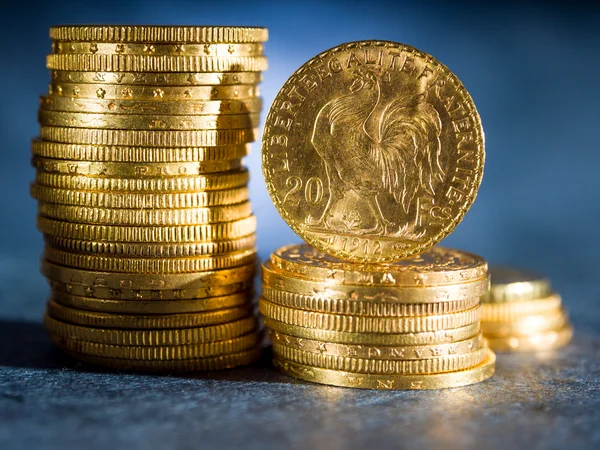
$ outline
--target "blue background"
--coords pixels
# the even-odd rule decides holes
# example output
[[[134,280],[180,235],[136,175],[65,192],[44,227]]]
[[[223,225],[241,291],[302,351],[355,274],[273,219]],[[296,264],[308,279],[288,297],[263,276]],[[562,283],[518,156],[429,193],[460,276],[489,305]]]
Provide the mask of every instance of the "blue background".
[[[0,290],[0,301],[7,315],[24,298],[36,298],[24,314],[20,306],[13,314],[39,320],[47,288],[37,270],[43,240],[35,228],[35,203],[29,196],[29,183],[33,178],[29,146],[30,139],[37,134],[36,112],[39,95],[45,92],[49,78],[44,57],[50,50],[48,27],[55,24],[214,24],[267,26],[271,35],[265,51],[271,61],[261,89],[266,104],[263,117],[282,83],[304,62],[321,51],[348,40],[383,39],[408,43],[433,55],[457,74],[473,97],[481,115],[486,135],[487,157],[484,180],[475,203],[463,221],[443,244],[479,253],[493,263],[504,263],[534,269],[550,276],[559,291],[562,284],[597,279],[600,178],[598,174],[600,155],[598,150],[600,47],[600,8],[587,3],[483,2],[365,2],[333,1],[292,2],[111,1],[98,2],[13,2],[0,18],[0,54],[4,63],[0,76],[1,99],[0,108],[0,184],[0,271],[13,282],[10,293]],[[296,236],[278,216],[265,189],[260,166],[260,144],[256,143],[247,161],[252,173],[251,194],[259,225],[258,234],[261,257],[266,257],[274,248],[298,240]]]

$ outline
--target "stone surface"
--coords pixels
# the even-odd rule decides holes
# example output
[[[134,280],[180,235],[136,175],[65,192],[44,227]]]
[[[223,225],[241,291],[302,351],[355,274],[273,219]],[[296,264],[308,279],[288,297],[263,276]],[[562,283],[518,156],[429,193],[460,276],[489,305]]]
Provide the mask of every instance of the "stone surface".
[[[87,367],[65,357],[48,342],[40,321],[46,289],[41,279],[30,280],[33,267],[23,268],[16,261],[4,266],[0,295],[0,449],[136,449],[236,448],[251,449],[388,449],[409,447],[413,449],[574,449],[600,448],[600,332],[599,288],[595,285],[559,283],[576,327],[575,339],[566,349],[542,354],[499,355],[496,375],[491,380],[475,386],[437,391],[409,392],[384,392],[346,389],[310,384],[279,374],[270,366],[268,358],[251,367],[221,372],[187,376],[147,376],[117,373]]]

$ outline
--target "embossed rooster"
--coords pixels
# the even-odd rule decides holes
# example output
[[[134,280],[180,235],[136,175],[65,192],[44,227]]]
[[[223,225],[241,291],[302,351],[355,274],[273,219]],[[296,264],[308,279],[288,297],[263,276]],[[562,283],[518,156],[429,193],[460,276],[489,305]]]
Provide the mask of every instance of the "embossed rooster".
[[[331,100],[320,111],[316,118],[311,143],[325,163],[331,194],[320,218],[309,224],[331,228],[337,227],[329,222],[330,209],[346,190],[352,190],[370,206],[376,218],[375,225],[369,229],[353,229],[352,231],[361,234],[369,233],[403,235],[417,239],[408,229],[410,218],[416,218],[415,202],[418,197],[424,194],[434,195],[435,184],[443,180],[444,172],[439,162],[441,123],[438,111],[420,95],[399,93],[390,99],[383,99],[380,76],[371,71],[357,71],[356,78],[350,87],[350,93]],[[408,217],[400,226],[395,222],[386,218],[380,203],[380,195],[390,194]]]

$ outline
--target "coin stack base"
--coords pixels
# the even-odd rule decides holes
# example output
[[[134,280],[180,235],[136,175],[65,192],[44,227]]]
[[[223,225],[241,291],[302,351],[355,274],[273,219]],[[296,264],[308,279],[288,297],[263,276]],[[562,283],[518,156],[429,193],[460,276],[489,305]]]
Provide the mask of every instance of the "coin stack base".
[[[552,291],[550,281],[538,275],[504,267],[490,268],[492,283],[490,291],[483,299],[482,310],[482,329],[490,347],[497,351],[510,352],[521,352],[550,350],[562,347],[569,343],[573,334],[573,329],[562,303],[562,297],[557,293]]]
[[[495,367],[495,355],[487,346],[480,330],[481,298],[489,288],[486,261],[475,255],[437,247],[425,252],[418,257],[387,265],[366,265],[344,262],[304,244],[285,247],[276,250],[262,268],[263,291],[258,305],[271,337],[275,367],[294,377],[309,381],[339,386],[373,389],[440,389],[477,383],[491,377]]]
[[[124,370],[151,372],[176,372],[224,369],[250,363],[259,358],[265,338],[257,317],[253,281],[256,271],[256,223],[248,196],[249,172],[242,163],[256,134],[262,103],[258,87],[267,62],[262,49],[268,30],[248,27],[63,26],[51,28],[52,50],[46,61],[52,75],[48,94],[41,97],[39,110],[40,136],[32,142],[33,166],[38,170],[30,191],[38,203],[38,227],[44,235],[46,246],[41,268],[52,289],[44,321],[53,342],[68,354],[87,363]]]

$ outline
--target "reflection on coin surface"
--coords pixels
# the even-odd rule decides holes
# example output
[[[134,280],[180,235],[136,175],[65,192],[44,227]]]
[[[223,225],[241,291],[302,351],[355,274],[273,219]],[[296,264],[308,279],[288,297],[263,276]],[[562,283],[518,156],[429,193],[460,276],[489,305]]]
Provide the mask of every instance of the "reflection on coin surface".
[[[483,133],[479,117],[471,98],[457,78],[434,58],[409,46],[390,42],[364,41],[340,45],[311,59],[288,80],[277,95],[266,121],[262,147],[263,170],[269,192],[279,212],[297,234],[323,252],[355,262],[392,262],[426,250],[449,234],[460,221],[474,200],[483,174],[484,156]]]

